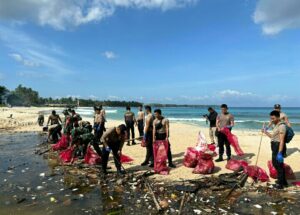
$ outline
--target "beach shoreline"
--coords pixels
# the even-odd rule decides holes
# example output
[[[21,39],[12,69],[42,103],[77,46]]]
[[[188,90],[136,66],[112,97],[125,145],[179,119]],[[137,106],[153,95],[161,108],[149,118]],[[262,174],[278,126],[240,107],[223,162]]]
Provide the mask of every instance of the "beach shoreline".
[[[190,180],[203,177],[203,175],[192,174],[193,169],[183,166],[183,159],[187,148],[196,146],[198,132],[201,131],[205,134],[207,140],[209,143],[208,127],[203,127],[182,122],[170,122],[170,140],[174,163],[177,165],[177,168],[171,170],[169,175],[157,175],[153,176],[155,179],[165,181],[173,181],[181,179]],[[39,111],[49,111],[54,109],[50,107],[26,107],[22,108],[0,108],[0,133],[9,132],[9,133],[28,132],[42,132],[42,128],[37,123],[37,119]],[[239,138],[239,142],[241,147],[246,154],[240,158],[247,160],[250,164],[254,165],[255,162],[261,135],[260,131],[237,130],[233,130],[233,133]],[[133,162],[129,164],[124,164],[124,168],[131,170],[146,170],[151,168],[140,166],[144,159],[147,150],[139,145],[132,146],[124,146],[123,153],[133,158]],[[298,159],[300,154],[296,143],[300,141],[300,137],[297,132],[292,142],[288,144],[288,158],[284,161],[291,166],[296,175],[296,179],[300,179],[300,168]],[[267,163],[271,158],[270,140],[265,135],[263,138],[261,150],[259,158],[258,165],[268,172]],[[219,163],[214,162],[216,167],[215,170],[214,175],[231,172],[232,171],[225,169],[226,161]],[[105,127],[110,128],[123,123],[122,121],[109,119]],[[83,117],[83,120],[93,122],[93,117]],[[232,148],[233,159],[237,158]],[[47,123],[48,116],[45,114],[45,123]],[[13,114],[12,119],[9,119],[10,114]],[[113,162],[109,164],[114,168]],[[136,134],[138,134],[137,127],[136,129]],[[55,108],[57,110],[62,110],[59,108]]]

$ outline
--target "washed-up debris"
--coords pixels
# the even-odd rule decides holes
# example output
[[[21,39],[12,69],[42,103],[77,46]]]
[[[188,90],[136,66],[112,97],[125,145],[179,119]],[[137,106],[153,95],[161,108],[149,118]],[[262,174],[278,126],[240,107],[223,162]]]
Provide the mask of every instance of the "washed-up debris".
[[[263,206],[257,204],[253,206],[256,208],[261,209],[262,207]]]
[[[36,190],[37,188],[37,190],[41,190],[45,188],[42,186],[37,186]]]
[[[55,203],[59,202],[53,197],[50,197],[50,202]]]

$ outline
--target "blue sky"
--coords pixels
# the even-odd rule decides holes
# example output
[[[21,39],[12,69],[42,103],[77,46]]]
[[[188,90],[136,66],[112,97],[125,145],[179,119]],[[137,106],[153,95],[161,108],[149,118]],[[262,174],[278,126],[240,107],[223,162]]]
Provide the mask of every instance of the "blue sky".
[[[39,91],[41,96],[54,97],[74,96],[83,98],[121,100],[136,100],[144,102],[176,103],[181,104],[219,104],[225,102],[233,106],[270,106],[277,102],[287,106],[300,106],[299,84],[300,52],[300,3],[296,0],[286,0],[284,6],[281,0],[260,0],[256,1],[244,0],[130,0],[106,0],[83,0],[79,4],[72,0],[61,1],[57,0],[34,1],[24,0],[4,1],[0,0],[0,84],[13,89],[19,84],[31,87]]]

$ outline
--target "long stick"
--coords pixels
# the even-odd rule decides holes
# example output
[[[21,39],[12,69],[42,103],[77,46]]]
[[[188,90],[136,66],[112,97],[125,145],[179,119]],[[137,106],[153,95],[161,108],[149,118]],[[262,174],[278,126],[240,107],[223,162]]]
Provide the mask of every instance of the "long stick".
[[[162,209],[158,202],[158,200],[157,200],[153,191],[150,184],[144,179],[145,183],[149,190],[151,195],[152,195],[153,200],[158,211],[161,211]]]
[[[262,141],[263,139],[263,133],[262,131],[260,142],[257,156],[255,166],[257,166],[258,161],[260,153]],[[263,130],[265,126],[265,123],[263,123]]]
[[[185,191],[181,201],[179,210],[178,215],[181,215],[182,211],[185,201],[186,196],[186,192]]]

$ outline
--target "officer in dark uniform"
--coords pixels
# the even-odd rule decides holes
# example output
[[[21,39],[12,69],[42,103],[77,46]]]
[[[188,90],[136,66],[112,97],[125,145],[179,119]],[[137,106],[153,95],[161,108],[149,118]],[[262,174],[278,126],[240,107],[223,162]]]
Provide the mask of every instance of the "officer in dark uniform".
[[[103,143],[102,156],[102,165],[103,173],[107,174],[107,165],[110,152],[111,151],[112,151],[114,158],[115,165],[117,170],[118,174],[123,174],[126,172],[121,169],[121,164],[120,157],[124,143],[125,139],[127,139],[127,131],[126,125],[122,124],[117,127],[112,128],[105,132],[101,139],[102,143]]]

